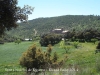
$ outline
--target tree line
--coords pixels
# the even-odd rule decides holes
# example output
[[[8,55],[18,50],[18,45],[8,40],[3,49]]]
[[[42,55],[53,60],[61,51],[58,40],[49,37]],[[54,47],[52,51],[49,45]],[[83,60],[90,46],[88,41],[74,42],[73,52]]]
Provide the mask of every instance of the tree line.
[[[93,41],[100,40],[100,33],[98,29],[97,29],[90,28],[86,29],[82,31],[77,31],[74,29],[68,33],[66,34],[65,35],[66,40],[67,39],[71,39],[71,41],[78,41],[83,42],[81,41],[85,42],[85,41],[89,42]]]

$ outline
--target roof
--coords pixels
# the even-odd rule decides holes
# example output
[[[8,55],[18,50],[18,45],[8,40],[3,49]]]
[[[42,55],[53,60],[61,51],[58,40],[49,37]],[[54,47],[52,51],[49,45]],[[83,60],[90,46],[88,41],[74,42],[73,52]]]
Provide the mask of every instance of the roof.
[[[26,41],[31,40],[33,39],[25,38]]]
[[[56,30],[62,30],[60,29],[53,29]]]
[[[68,32],[68,30],[67,30],[63,31],[61,32],[64,33]]]

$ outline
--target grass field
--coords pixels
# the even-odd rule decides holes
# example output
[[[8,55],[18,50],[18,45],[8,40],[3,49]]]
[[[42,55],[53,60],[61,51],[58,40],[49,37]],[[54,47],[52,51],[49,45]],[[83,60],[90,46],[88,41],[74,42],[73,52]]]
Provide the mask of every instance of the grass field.
[[[1,74],[0,75],[5,72],[5,68],[10,68],[15,66],[18,67],[19,65],[18,66],[19,62],[19,59],[24,51],[28,49],[28,47],[32,45],[34,43],[32,42],[23,42],[19,44],[11,43],[5,43],[4,45],[0,45],[0,72]]]
[[[74,48],[72,45],[68,53],[67,54],[68,58],[65,65],[63,66],[65,67],[69,65],[69,64],[80,65],[78,66],[89,70],[89,73],[83,72],[85,73],[81,74],[82,75],[96,75],[99,73],[97,73],[95,65],[96,63],[97,57],[98,59],[100,54],[99,53],[95,54],[96,47],[98,42],[96,44],[90,43],[79,43],[79,47],[78,48]],[[0,45],[0,75],[11,75],[11,73],[7,74],[9,73],[5,71],[5,68],[21,68],[19,64],[19,58],[21,57],[22,53],[26,51],[28,48],[30,46],[35,43],[39,48],[40,46],[38,42],[39,41],[34,41],[36,42],[21,42],[20,44],[16,44],[12,42],[13,43],[5,43],[4,45]],[[58,53],[59,57],[59,59],[63,59],[65,57],[62,57],[66,54],[64,49],[60,48],[58,43],[57,45],[53,46],[53,50],[51,51],[55,52],[56,51]],[[18,73],[14,74],[12,72],[12,75],[22,75],[21,73],[17,74]],[[46,49],[46,47],[40,47],[43,48],[41,49],[45,51]],[[80,75],[80,74],[79,72],[77,75]],[[91,73],[94,73],[92,74],[90,74],[90,73],[91,70]]]

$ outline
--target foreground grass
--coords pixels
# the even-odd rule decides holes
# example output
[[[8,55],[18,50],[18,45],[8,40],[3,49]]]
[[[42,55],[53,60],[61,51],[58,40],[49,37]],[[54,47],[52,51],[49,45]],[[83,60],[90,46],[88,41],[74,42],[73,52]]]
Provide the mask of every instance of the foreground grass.
[[[19,44],[11,43],[5,43],[4,45],[0,45],[0,64],[10,64],[8,63],[12,64],[16,62],[18,62],[19,58],[22,54],[24,51],[28,49],[28,47],[32,45],[32,42],[23,42]]]
[[[73,50],[72,51],[72,52],[68,54],[68,59],[65,66],[68,66],[69,64],[73,65],[78,68],[79,71],[75,74],[78,75],[99,75],[100,72],[98,71],[96,70],[98,70],[97,67],[98,65],[99,67],[100,69],[100,65],[99,65],[96,64],[100,62],[99,60],[97,63],[97,59],[100,58],[99,55],[100,57],[100,53],[95,54],[95,49],[96,51],[97,42],[96,44],[90,43],[79,43],[79,45],[80,47]]]
[[[11,43],[5,43],[4,45],[0,45],[0,75],[3,75],[1,74],[5,72],[5,68],[8,68],[19,67],[19,59],[24,51],[28,49],[28,47],[32,45],[34,43],[32,42],[23,42],[19,44]]]
[[[78,65],[78,68],[81,68],[82,71],[80,71],[81,73],[76,73],[78,74],[76,75],[80,75],[83,71],[85,73],[82,74],[85,75],[89,75],[96,74],[94,75],[98,74],[95,66],[96,64],[97,58],[99,58],[100,54],[100,53],[95,54],[95,50],[97,45],[97,42],[96,44],[90,43],[79,43],[79,47],[77,48],[75,48],[75,47],[71,45],[71,47],[68,53],[67,54],[68,58],[64,66],[65,68],[70,66],[69,65],[69,64],[74,65]],[[30,46],[35,43],[37,45],[40,47],[39,43],[37,42],[39,41],[34,41],[36,42],[23,42],[19,44],[11,43],[5,43],[4,45],[0,45],[0,75],[3,75],[7,73],[7,75],[11,75],[11,73],[6,72],[5,69],[8,68],[21,68],[21,66],[19,64],[19,58],[21,57],[22,53],[26,51],[28,48]],[[54,46],[53,47],[52,53],[53,52],[57,51],[56,52],[58,53],[59,59],[63,59],[66,54],[65,50],[59,47],[59,44],[58,44]],[[22,72],[16,73],[18,72],[14,72],[14,74],[13,73],[12,71],[12,75],[19,75],[23,75],[24,72],[20,73]],[[47,47],[42,47],[42,50],[45,51],[46,51]],[[89,70],[90,74],[88,72],[88,74],[85,72],[83,70],[83,69],[85,70]],[[60,75],[62,75],[61,73]]]
[[[83,65],[84,65],[88,63],[91,64],[89,63],[94,63],[95,61],[94,60],[96,56],[95,53],[96,48],[96,44],[90,43],[80,43],[80,47],[75,49],[69,54],[68,53],[69,58],[68,63],[71,63],[71,61],[74,65],[77,61],[78,64]],[[83,62],[85,63],[82,63]]]

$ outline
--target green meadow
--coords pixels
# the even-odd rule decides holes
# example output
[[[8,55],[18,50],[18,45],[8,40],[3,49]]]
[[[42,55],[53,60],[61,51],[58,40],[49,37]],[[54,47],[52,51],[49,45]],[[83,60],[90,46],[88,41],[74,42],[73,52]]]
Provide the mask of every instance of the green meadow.
[[[66,51],[62,48],[60,48],[60,43],[55,45],[56,46],[52,46],[52,52],[57,52],[58,55],[60,60],[64,58],[64,55],[67,55],[67,60],[66,60],[64,65],[62,66],[66,68],[67,67],[71,67],[68,65],[72,65],[77,66],[78,70],[78,72],[76,72],[76,75],[99,75],[100,71],[99,73],[100,67],[100,63],[99,65],[100,60],[99,55],[100,57],[100,53],[95,54],[96,47],[98,43],[97,41],[94,45],[94,43],[90,43],[84,42],[86,43],[80,43],[78,44],[78,48],[76,48],[72,45],[70,45],[70,48],[66,54]],[[22,42],[19,44],[15,44],[14,42],[10,43],[6,43],[2,45],[0,45],[0,75],[24,75],[24,72],[19,73],[21,72],[16,73],[18,72],[11,72],[13,71],[8,72],[7,69],[16,68],[22,68],[19,64],[19,60],[22,55],[22,53],[26,51],[31,45],[36,44],[38,48],[40,48],[44,51],[46,51],[47,47],[41,47],[39,43],[37,42],[39,41],[25,41],[27,42]],[[64,74],[60,74],[58,75],[62,75]],[[70,43],[73,44],[73,42]]]
[[[23,42],[19,44],[15,44],[14,42],[12,43],[5,43],[4,45],[0,45],[0,75],[1,75],[1,74],[6,72],[5,69],[6,68],[20,67],[19,66],[19,58],[21,57],[22,53],[26,51],[30,45],[31,46],[33,43],[34,42]]]

